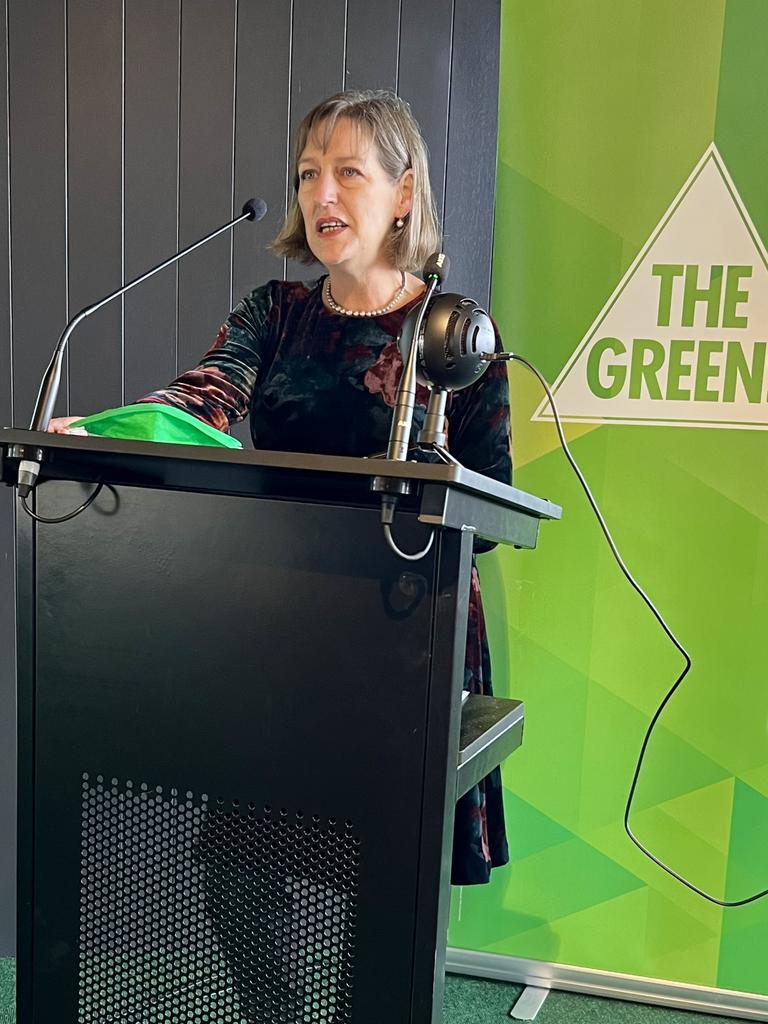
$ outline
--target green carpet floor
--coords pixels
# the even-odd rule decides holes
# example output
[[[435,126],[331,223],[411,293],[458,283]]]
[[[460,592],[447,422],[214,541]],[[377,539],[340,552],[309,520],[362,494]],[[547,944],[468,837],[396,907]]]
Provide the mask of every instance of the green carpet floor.
[[[733,1024],[734,1019],[695,1013],[555,991],[550,993],[536,1018],[536,1024],[716,1024]],[[447,976],[444,1018],[446,1024],[510,1024],[509,1011],[522,990],[521,986],[456,976]]]
[[[551,992],[536,1019],[537,1024],[635,1024],[708,1024],[733,1022],[735,1018],[723,1018],[612,1000],[601,999],[561,992]],[[444,1018],[446,1024],[510,1024],[509,1012],[522,988],[517,985],[452,976],[447,977]],[[14,960],[0,959],[0,1024],[15,1024]]]
[[[0,959],[0,1024],[15,1024],[15,962],[10,959]]]

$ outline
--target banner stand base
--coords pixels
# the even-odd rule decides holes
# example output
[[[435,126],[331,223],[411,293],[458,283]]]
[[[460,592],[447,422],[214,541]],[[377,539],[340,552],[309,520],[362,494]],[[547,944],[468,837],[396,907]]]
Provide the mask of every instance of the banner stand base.
[[[515,1020],[530,1021],[535,1020],[551,989],[526,986],[511,1010],[509,1016]]]
[[[558,964],[535,961],[517,957],[471,951],[451,947],[447,950],[446,972],[521,984],[537,988],[570,991],[603,998],[611,998],[752,1020],[768,1021],[768,996],[680,983]]]

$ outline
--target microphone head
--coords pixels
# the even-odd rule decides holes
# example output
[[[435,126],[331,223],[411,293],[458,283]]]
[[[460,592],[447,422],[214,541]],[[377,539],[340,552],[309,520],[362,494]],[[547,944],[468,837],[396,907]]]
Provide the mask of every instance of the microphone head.
[[[264,217],[267,211],[267,205],[263,199],[259,198],[251,198],[242,206],[242,215],[248,215],[248,219],[252,221],[254,220],[259,221]]]
[[[437,278],[438,283],[442,285],[447,278],[450,268],[450,261],[447,255],[441,252],[436,252],[430,256],[427,260],[422,273],[423,278],[426,282],[430,277]]]
[[[428,387],[451,391],[461,390],[479,379],[491,364],[485,357],[495,351],[495,333],[489,316],[474,300],[457,294],[444,293],[434,297],[428,305],[417,341],[417,380]],[[406,315],[398,342],[405,362],[413,340],[418,312],[417,306]]]

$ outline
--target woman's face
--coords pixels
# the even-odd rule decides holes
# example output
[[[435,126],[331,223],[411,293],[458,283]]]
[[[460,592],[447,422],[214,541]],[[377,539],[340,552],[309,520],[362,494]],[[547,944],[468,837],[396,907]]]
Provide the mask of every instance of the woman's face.
[[[325,152],[317,138],[310,136],[298,162],[299,189],[298,198],[303,217],[308,245],[315,257],[328,268],[341,267],[358,274],[372,269],[392,266],[383,251],[385,241],[391,232],[395,220],[409,212],[411,203],[412,171],[406,170],[399,182],[393,182],[380,164],[377,148],[349,119],[338,118]]]

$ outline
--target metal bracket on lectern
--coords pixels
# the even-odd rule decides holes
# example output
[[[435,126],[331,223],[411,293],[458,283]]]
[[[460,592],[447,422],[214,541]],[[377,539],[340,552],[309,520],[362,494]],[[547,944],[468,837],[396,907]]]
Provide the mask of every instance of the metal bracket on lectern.
[[[478,502],[476,497],[460,490],[426,483],[423,488],[421,504],[418,517],[421,523],[463,530],[469,529],[488,540],[504,543],[511,543],[520,548],[536,548],[540,520],[522,511],[489,501]]]

